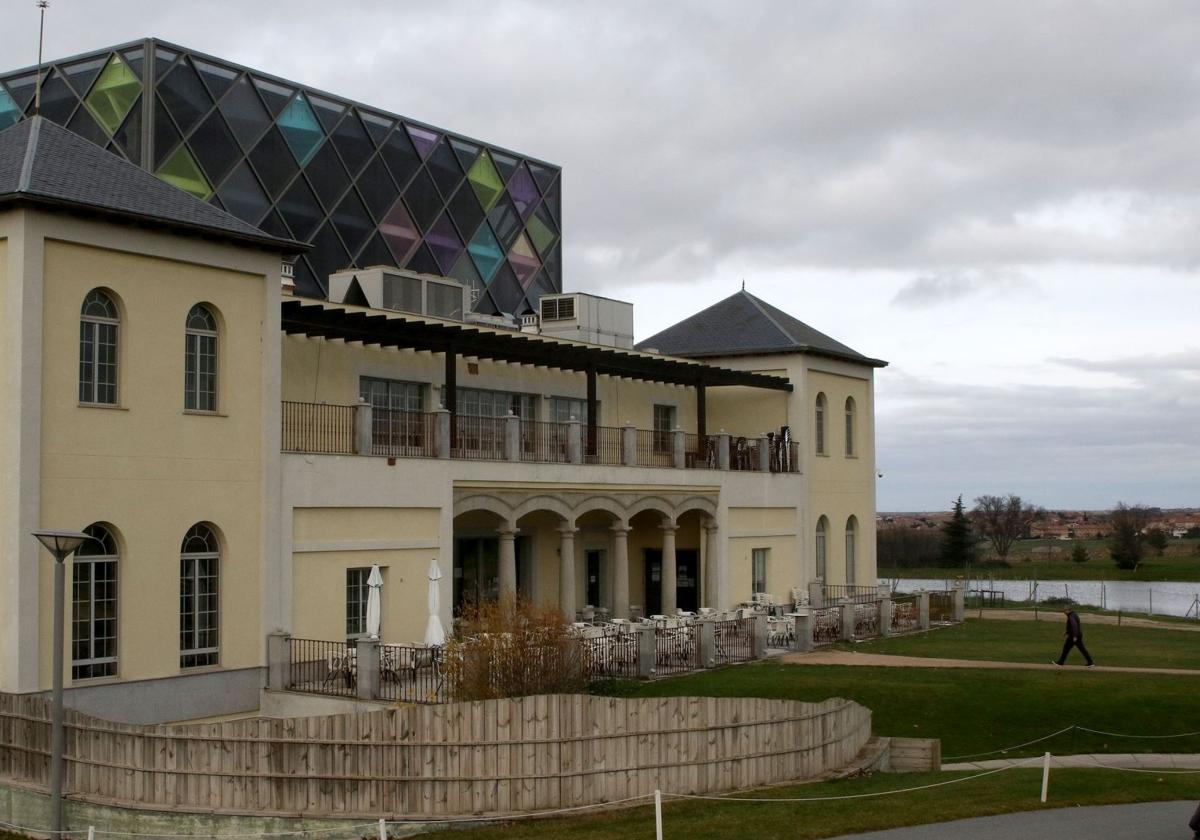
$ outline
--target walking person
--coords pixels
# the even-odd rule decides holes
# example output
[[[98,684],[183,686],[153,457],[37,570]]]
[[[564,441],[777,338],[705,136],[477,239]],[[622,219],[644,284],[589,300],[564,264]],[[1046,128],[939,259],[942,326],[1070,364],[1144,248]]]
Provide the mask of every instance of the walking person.
[[[1200,806],[1199,804],[1189,823],[1189,827],[1194,831],[1194,840],[1200,840]]]
[[[1094,667],[1094,661],[1084,645],[1081,623],[1078,615],[1068,604],[1064,604],[1063,611],[1066,617],[1065,640],[1063,648],[1059,658],[1052,663],[1062,667],[1072,647],[1077,647],[1085,658],[1087,667]]]

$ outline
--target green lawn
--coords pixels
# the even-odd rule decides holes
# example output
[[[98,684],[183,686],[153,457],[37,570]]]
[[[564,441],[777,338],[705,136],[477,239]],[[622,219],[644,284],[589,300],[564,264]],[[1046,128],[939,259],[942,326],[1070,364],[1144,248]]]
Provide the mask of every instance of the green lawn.
[[[1195,799],[1197,776],[1161,776],[1098,770],[1053,770],[1047,806],[1039,803],[1041,770],[1021,768],[940,788],[878,797],[827,802],[765,804],[703,801],[666,801],[663,811],[664,836],[692,840],[711,838],[751,837],[757,840],[802,840],[908,825],[1051,807]],[[587,816],[518,822],[470,830],[465,836],[473,840],[538,840],[571,836],[575,840],[608,840],[655,837],[653,806],[640,806]],[[766,800],[794,797],[842,796],[906,788],[963,777],[970,774],[926,773],[922,774],[884,774],[853,779],[769,789],[751,794]],[[464,837],[461,829],[422,835],[431,838]]]
[[[1058,656],[1061,650],[1064,620],[1040,621],[981,620],[968,618],[966,623],[923,633],[890,639],[842,645],[846,649],[867,653],[1016,662],[1045,663]],[[1086,646],[1098,664],[1139,667],[1200,669],[1200,633],[1088,623],[1086,614],[1082,618]],[[1068,659],[1070,664],[1083,664],[1082,656],[1074,650]]]

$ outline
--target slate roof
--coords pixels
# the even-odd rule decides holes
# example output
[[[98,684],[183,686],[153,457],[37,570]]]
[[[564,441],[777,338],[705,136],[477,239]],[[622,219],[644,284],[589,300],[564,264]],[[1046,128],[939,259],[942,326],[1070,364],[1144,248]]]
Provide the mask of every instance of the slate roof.
[[[82,209],[137,222],[185,230],[234,241],[257,244],[293,254],[307,249],[306,245],[269,234],[177,188],[43,117],[32,117],[0,132],[0,205],[18,202]]]
[[[787,353],[810,353],[882,368],[887,362],[865,356],[743,290],[635,345],[638,350],[654,349],[664,354],[685,357],[703,357]]]

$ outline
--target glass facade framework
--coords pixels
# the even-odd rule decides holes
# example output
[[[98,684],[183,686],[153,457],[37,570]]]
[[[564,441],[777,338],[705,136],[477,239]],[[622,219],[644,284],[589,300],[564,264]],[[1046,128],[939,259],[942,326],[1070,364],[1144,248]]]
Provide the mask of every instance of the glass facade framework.
[[[343,268],[382,264],[453,277],[471,287],[474,310],[488,314],[535,312],[540,295],[561,291],[561,170],[552,165],[173,45],[148,39],[46,64],[43,68],[42,114],[188,192],[272,234],[309,242],[314,249],[299,258],[293,270],[298,296],[325,298],[327,275]],[[0,130],[31,114],[37,70],[29,69],[0,76]]]

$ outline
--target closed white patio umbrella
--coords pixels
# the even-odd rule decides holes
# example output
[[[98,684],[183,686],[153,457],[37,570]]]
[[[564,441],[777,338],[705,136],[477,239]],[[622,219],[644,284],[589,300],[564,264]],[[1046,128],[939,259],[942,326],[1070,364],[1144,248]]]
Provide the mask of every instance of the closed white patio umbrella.
[[[431,562],[428,575],[428,606],[429,614],[424,639],[425,644],[432,646],[442,646],[445,642],[445,633],[440,618],[440,588],[439,581],[443,577],[436,557]]]
[[[366,630],[370,638],[378,640],[381,626],[381,592],[383,581],[378,565],[373,565],[367,581],[368,587],[368,595],[366,609]]]

